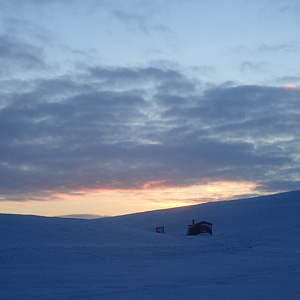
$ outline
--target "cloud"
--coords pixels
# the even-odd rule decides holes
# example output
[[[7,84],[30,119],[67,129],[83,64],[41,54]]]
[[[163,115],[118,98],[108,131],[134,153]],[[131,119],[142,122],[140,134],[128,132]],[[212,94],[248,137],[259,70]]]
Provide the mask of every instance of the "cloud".
[[[265,53],[284,52],[294,52],[296,53],[300,51],[300,47],[299,43],[295,41],[290,41],[292,42],[282,44],[274,45],[262,45],[256,50],[259,52]]]
[[[132,25],[135,27],[136,27],[142,31],[147,34],[149,34],[149,26],[146,21],[144,17],[141,15],[134,13],[127,12],[118,10],[113,10],[112,13],[118,20],[124,23],[128,26]]]
[[[256,182],[261,185],[261,189],[274,189],[276,184],[278,189],[297,185],[297,171],[299,160],[300,90],[259,86],[215,86],[203,90],[201,83],[189,77],[179,70],[152,67],[118,68],[100,66],[87,68],[78,74],[28,80],[23,84],[15,82],[20,87],[17,91],[12,82],[0,96],[0,137],[2,142],[0,148],[0,188],[3,200],[55,200],[55,193],[67,193],[89,189],[143,189],[148,182],[159,182],[165,186],[188,186],[209,181],[229,181]]]
[[[269,63],[265,61],[257,62],[250,62],[246,61],[248,62],[243,62],[240,66],[240,71],[245,72],[262,72],[266,71],[270,64]]]
[[[43,50],[33,46],[29,44],[11,36],[5,35],[0,35],[0,59],[2,66],[1,71],[2,73],[16,70],[33,70],[31,69],[40,70],[46,68],[46,65],[43,59]]]
[[[124,24],[128,28],[138,30],[145,34],[149,35],[153,32],[170,32],[170,29],[166,26],[161,23],[158,19],[162,5],[155,2],[156,1],[147,3],[143,1],[135,1],[137,2],[127,3],[125,7],[122,2],[117,8],[113,7],[111,9],[111,14],[115,19]]]
[[[279,77],[275,79],[275,81],[278,85],[278,83],[283,84],[299,83],[300,81],[300,76],[281,76],[283,77]]]
[[[12,6],[29,5],[47,5],[55,3],[63,3],[66,1],[64,0],[29,0],[25,2],[21,0],[12,0],[7,3],[7,1],[2,1],[4,0],[0,1],[0,6],[6,7],[8,6]],[[67,2],[74,2],[78,0],[76,0],[70,0]]]
[[[292,5],[284,4],[286,5],[281,5],[279,9],[278,8],[279,12],[284,13],[291,13],[296,14],[297,14],[297,16],[300,11],[300,5],[298,4],[294,5],[290,4]]]
[[[291,84],[287,84],[282,86],[283,88],[292,89],[300,89],[298,86]]]

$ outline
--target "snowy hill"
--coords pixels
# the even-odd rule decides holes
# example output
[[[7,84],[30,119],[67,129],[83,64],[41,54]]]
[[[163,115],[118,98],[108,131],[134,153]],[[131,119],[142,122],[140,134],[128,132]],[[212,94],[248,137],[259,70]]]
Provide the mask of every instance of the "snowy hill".
[[[229,299],[299,299],[300,291],[300,191],[248,199],[218,202],[179,208],[155,211],[109,218],[89,220],[0,214],[0,261],[1,265],[0,282],[1,299],[37,299],[41,300],[60,299]],[[213,236],[205,234],[194,236],[186,236],[187,225],[193,220],[198,221],[206,220],[213,223]],[[164,226],[166,234],[157,234],[154,229],[158,226]]]
[[[186,225],[190,223],[192,219],[199,220],[211,220],[215,225],[215,234],[222,234],[230,228],[230,231],[240,228],[243,232],[248,224],[255,222],[265,226],[271,225],[275,222],[282,221],[282,227],[277,229],[282,231],[285,222],[298,222],[298,216],[295,211],[300,212],[300,190],[292,192],[239,200],[216,202],[207,203],[198,205],[169,209],[153,211],[142,213],[120,216],[102,220],[93,220],[97,222],[104,223],[117,224],[130,227],[138,227],[147,230],[153,231],[156,226],[162,225],[166,227],[166,231],[170,233],[186,233]]]

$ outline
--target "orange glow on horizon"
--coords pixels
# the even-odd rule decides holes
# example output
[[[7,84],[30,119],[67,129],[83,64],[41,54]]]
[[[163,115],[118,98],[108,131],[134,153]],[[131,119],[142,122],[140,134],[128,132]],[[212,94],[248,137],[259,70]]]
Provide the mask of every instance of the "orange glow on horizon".
[[[162,180],[158,181],[153,181],[145,182],[147,183],[143,184],[143,188],[146,189],[148,189],[152,187],[153,188],[161,186],[166,180]]]
[[[156,181],[144,183],[143,189],[129,190],[120,189],[118,190],[107,189],[87,190],[83,189],[69,193],[49,193],[49,198],[43,201],[9,202],[2,202],[0,206],[3,213],[34,214],[48,216],[55,216],[73,214],[94,214],[110,216],[120,215],[159,209],[178,207],[203,203],[207,202],[233,199],[240,195],[247,194],[251,194],[253,190],[258,184],[250,182],[216,182],[205,184],[201,184],[183,187],[167,187],[160,185],[164,182]]]
[[[283,85],[282,87],[288,89],[293,89],[300,90],[300,88],[298,86],[291,84],[285,84],[287,85]]]

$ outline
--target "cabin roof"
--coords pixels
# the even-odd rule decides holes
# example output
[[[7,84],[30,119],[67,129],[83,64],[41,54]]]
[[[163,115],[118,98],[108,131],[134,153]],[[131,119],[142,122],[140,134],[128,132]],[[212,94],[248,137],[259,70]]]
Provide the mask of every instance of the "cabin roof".
[[[197,224],[205,224],[214,225],[211,223],[206,221],[202,221]]]
[[[202,225],[203,224],[210,225],[214,225],[211,223],[206,221],[202,221],[191,225],[188,226]]]

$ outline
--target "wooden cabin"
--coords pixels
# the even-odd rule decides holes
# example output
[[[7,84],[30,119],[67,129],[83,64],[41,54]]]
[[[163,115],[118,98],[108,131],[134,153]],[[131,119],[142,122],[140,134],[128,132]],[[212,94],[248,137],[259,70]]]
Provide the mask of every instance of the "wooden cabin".
[[[209,222],[203,221],[202,221],[198,223],[194,223],[194,219],[191,225],[188,225],[188,228],[187,235],[197,235],[201,233],[209,233],[211,236],[212,234],[212,226],[213,224]]]

